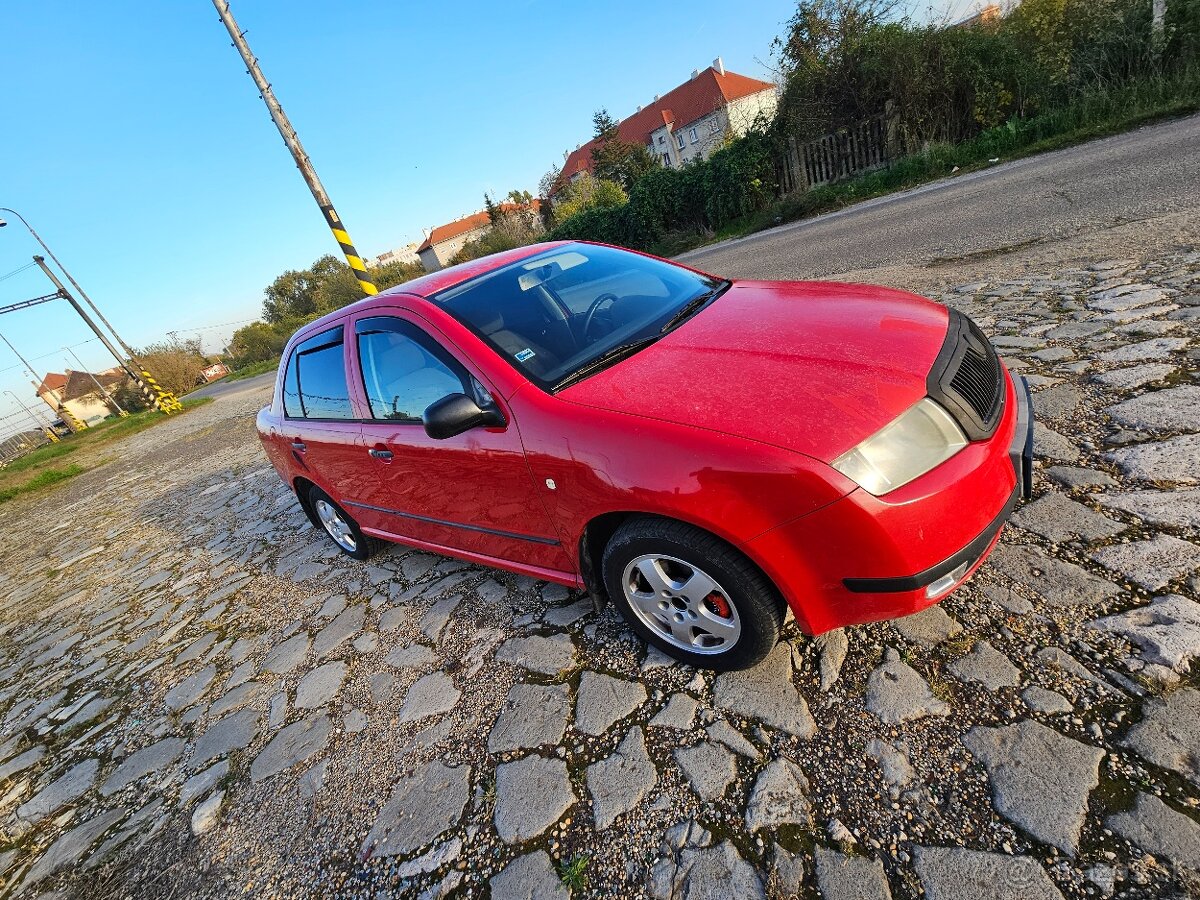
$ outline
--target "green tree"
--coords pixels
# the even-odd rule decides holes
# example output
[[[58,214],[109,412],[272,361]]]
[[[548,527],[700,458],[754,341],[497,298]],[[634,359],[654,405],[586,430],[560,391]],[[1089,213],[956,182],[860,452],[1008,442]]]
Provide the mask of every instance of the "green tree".
[[[194,338],[178,341],[153,343],[135,351],[136,357],[162,387],[180,396],[195,388],[201,380],[200,372],[208,363],[202,352],[199,339]]]
[[[620,183],[612,180],[597,178],[585,172],[572,181],[555,196],[553,211],[555,223],[560,223],[577,214],[592,209],[606,209],[620,206],[628,201],[628,195]]]
[[[527,191],[511,190],[502,204],[495,204],[486,193],[490,225],[485,233],[467,242],[450,260],[452,265],[533,243],[541,239],[545,229],[544,224],[535,207],[535,198]]]
[[[600,109],[593,116],[595,146],[591,150],[594,174],[598,179],[615,182],[627,193],[640,178],[657,167],[659,163],[644,144],[622,140],[619,135],[619,125],[608,113],[606,109]]]

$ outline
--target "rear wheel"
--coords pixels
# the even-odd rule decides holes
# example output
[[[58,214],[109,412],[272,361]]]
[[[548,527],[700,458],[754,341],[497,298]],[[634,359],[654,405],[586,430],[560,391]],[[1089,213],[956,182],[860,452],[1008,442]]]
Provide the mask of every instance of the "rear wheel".
[[[680,661],[699,667],[723,670],[746,668],[762,660],[777,642],[784,617],[783,602],[767,578],[741,553],[717,537],[685,523],[656,518],[635,518],[624,523],[614,534],[604,552],[602,565],[606,591],[636,632],[649,643]]]
[[[375,547],[374,541],[363,533],[356,522],[322,490],[314,486],[309,489],[308,499],[316,518],[329,536],[344,554],[358,560],[365,560],[371,555]]]

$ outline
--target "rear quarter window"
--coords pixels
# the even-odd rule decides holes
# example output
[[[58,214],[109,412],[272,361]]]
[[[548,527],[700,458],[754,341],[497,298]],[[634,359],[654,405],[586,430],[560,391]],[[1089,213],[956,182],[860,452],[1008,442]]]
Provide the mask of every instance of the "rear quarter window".
[[[328,419],[353,419],[354,415],[348,392],[344,355],[343,327],[339,326],[300,343],[292,352],[285,373],[283,388],[284,414],[289,418]]]

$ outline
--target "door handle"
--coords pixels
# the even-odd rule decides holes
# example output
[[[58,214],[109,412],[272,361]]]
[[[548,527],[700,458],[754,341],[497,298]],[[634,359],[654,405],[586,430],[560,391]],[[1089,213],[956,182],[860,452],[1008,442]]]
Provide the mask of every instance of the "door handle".
[[[301,452],[306,452],[306,444],[298,440],[294,440],[291,442],[291,446],[294,451]]]
[[[389,461],[395,456],[391,450],[375,448],[370,448],[368,451],[369,455],[377,459]]]

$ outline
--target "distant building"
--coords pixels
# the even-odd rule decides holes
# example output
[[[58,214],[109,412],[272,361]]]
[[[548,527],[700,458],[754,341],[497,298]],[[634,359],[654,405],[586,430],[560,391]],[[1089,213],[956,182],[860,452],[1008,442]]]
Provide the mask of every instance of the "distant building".
[[[419,258],[427,272],[434,272],[444,268],[466,243],[483,235],[490,226],[490,216],[485,210],[447,224],[438,226],[430,230],[425,240],[418,248]],[[500,204],[500,210],[506,213],[523,212],[531,218],[531,222],[537,220],[541,200],[535,199],[529,206],[524,207],[511,203]]]
[[[618,124],[618,136],[624,142],[644,144],[664,166],[676,168],[698,159],[706,158],[730,138],[744,135],[759,117],[770,118],[774,113],[779,99],[775,85],[726,70],[719,56],[710,68],[693,72],[690,80],[652,101]],[[559,184],[563,186],[593,169],[592,150],[597,142],[593,139],[566,154]]]
[[[420,262],[417,243],[413,242],[397,249],[387,251],[374,258],[367,260],[367,265],[373,268],[392,263],[415,264]]]
[[[37,390],[38,397],[50,407],[56,417],[61,416],[61,407],[65,406],[68,412],[86,425],[96,424],[116,412],[106,401],[97,383],[110,393],[121,387],[129,377],[119,366],[108,370],[94,374],[69,370],[64,373],[48,373]]]
[[[1002,15],[1002,7],[997,4],[987,4],[971,15],[961,20],[952,23],[946,27],[962,29],[990,25],[998,22]]]

